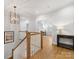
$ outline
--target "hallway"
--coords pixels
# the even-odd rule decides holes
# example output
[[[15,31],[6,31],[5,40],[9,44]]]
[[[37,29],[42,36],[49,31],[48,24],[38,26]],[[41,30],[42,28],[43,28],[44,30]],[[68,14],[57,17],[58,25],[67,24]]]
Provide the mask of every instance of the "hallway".
[[[46,38],[44,37],[44,39],[43,39],[43,50],[40,51],[35,54],[34,56],[31,57],[31,59],[74,59],[74,53],[73,50],[65,49],[65,48],[58,47],[54,45],[51,45],[52,42],[51,42],[51,37],[50,36],[47,37]],[[51,42],[51,43],[50,43]]]

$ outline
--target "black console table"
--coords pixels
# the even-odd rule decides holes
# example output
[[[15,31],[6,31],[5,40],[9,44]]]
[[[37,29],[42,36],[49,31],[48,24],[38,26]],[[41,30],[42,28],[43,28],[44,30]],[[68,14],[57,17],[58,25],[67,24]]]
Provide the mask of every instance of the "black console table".
[[[70,49],[74,49],[74,36],[68,35],[57,35],[57,46],[58,46]]]

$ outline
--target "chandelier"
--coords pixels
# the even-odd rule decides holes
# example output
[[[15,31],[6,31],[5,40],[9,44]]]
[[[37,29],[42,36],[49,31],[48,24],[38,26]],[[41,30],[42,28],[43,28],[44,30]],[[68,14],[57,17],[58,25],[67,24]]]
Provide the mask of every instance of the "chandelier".
[[[17,24],[19,20],[18,15],[16,13],[16,5],[15,0],[14,1],[13,6],[11,6],[10,17],[10,23],[13,24]]]

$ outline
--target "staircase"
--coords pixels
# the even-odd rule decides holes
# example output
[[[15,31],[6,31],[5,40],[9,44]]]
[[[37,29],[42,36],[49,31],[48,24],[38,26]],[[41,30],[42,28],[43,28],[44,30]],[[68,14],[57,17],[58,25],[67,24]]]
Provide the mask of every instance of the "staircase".
[[[36,32],[26,32],[26,35],[24,39],[12,50],[12,56],[11,56],[7,59],[28,59],[35,54],[40,50],[42,49],[42,42],[43,32],[40,33]],[[39,42],[38,43],[38,41],[39,41]]]

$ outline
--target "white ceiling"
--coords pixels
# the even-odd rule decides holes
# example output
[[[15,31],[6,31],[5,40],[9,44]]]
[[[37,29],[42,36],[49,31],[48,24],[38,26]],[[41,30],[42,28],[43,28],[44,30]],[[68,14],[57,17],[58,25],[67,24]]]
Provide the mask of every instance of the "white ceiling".
[[[29,14],[33,14],[34,15],[47,13],[51,11],[53,11],[57,9],[61,8],[71,3],[73,3],[73,0],[15,0],[16,2],[17,9],[17,13],[25,15]],[[10,6],[12,5],[13,1],[14,0],[5,0],[5,10],[10,10]]]
[[[54,24],[55,26],[59,26],[63,25],[64,26],[70,23],[74,22],[74,8],[73,4],[70,5],[65,7],[61,9],[57,10],[54,12],[49,13],[42,15],[41,15],[37,17],[37,21],[41,21],[42,22],[43,21],[51,23],[49,24]]]
[[[39,17],[37,18],[39,20],[38,18],[40,18],[41,21],[43,19],[43,20],[46,20],[48,22],[52,24],[52,23],[57,26],[57,25],[64,25],[70,23],[70,22],[73,22],[73,15],[74,13],[73,12],[74,9],[73,9],[74,7],[73,6],[74,5],[74,0],[15,0],[16,1],[16,6],[17,8],[16,9],[17,9],[17,12],[19,15],[27,18],[29,17],[30,18],[30,17],[34,17],[35,16],[35,17]],[[8,13],[11,10],[11,6],[13,4],[13,0],[5,0],[5,2],[4,3],[5,5],[4,6],[6,7],[4,9],[5,14]]]

